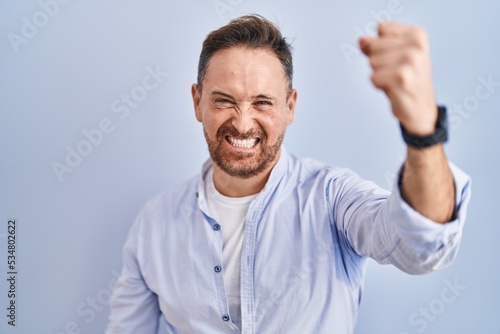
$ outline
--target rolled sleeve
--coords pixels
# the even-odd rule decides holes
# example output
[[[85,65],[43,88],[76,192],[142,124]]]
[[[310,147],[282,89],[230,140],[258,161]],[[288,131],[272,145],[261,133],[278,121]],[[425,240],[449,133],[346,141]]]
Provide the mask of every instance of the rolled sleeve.
[[[424,274],[448,266],[456,256],[460,242],[471,190],[471,181],[468,175],[450,162],[450,168],[452,172],[455,184],[455,207],[453,220],[444,224],[437,223],[425,217],[415,210],[402,198],[399,186],[399,182],[395,182],[391,195],[388,199],[388,206],[389,216],[394,226],[395,231],[398,236],[398,242],[394,249],[384,258],[375,259],[381,263],[391,263],[406,272],[413,274]]]

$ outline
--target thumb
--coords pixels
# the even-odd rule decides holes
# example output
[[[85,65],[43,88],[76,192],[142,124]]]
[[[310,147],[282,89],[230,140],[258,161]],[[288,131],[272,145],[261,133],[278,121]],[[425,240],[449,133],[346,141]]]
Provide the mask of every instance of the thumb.
[[[370,47],[374,39],[374,38],[367,36],[363,36],[359,38],[358,42],[361,50],[364,54],[368,56],[370,52]]]

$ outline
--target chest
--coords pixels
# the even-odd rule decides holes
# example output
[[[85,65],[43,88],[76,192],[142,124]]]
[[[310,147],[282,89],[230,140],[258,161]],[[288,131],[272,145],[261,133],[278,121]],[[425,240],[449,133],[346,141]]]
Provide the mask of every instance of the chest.
[[[353,283],[348,271],[351,264],[346,265],[346,260],[335,232],[331,225],[326,211],[322,212],[321,206],[289,204],[285,202],[266,207],[258,203],[250,208],[245,216],[242,234],[241,252],[238,256],[240,261],[241,316],[244,329],[272,327],[278,318],[282,330],[298,321],[297,314],[314,314],[319,317],[324,317],[334,309],[332,294],[348,308],[357,307],[358,282]],[[214,331],[221,330],[238,332],[237,328],[224,317],[229,314],[224,276],[223,241],[223,229],[214,228],[219,222],[198,210],[183,210],[184,214],[170,217],[171,221],[165,222],[163,230],[154,232],[151,239],[162,251],[149,254],[148,265],[144,272],[146,282],[157,295],[162,312],[169,323],[180,331],[191,332],[202,329],[194,327],[202,323],[218,326]]]

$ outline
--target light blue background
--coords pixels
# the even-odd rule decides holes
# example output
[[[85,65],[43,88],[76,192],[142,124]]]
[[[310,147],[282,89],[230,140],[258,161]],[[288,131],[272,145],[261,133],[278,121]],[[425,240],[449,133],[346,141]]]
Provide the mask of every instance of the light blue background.
[[[121,249],[131,223],[145,201],[158,192],[195,174],[208,156],[200,125],[195,121],[190,96],[190,84],[195,81],[198,56],[205,35],[238,15],[257,12],[276,22],[293,42],[295,61],[295,86],[300,93],[294,123],[289,127],[285,142],[289,151],[301,156],[310,156],[333,165],[345,166],[389,189],[405,150],[385,96],[370,84],[368,62],[357,51],[346,57],[340,48],[356,46],[357,30],[366,31],[380,11],[389,12],[391,1],[252,1],[248,0],[126,1],[72,1],[54,10],[44,26],[41,5],[36,1],[0,1],[0,269],[0,333],[70,333],[72,325],[84,333],[103,333],[108,315],[107,301],[114,278],[121,267]],[[499,223],[497,216],[500,183],[499,86],[471,112],[458,114],[452,106],[471,103],[480,77],[500,83],[500,2],[491,0],[469,2],[417,0],[401,0],[398,10],[390,15],[393,20],[422,26],[429,32],[437,99],[450,107],[452,120],[451,140],[447,147],[448,157],[473,177],[473,196],[458,258],[452,267],[427,276],[409,276],[391,267],[370,262],[356,333],[395,334],[500,333],[500,260]],[[17,327],[6,325],[6,225],[9,218],[18,219],[18,272]],[[67,145],[74,149],[85,138],[81,131],[95,129],[104,118],[112,121],[114,128],[71,173],[64,174],[60,183],[52,167],[54,161],[65,163]],[[124,93],[128,94],[156,67],[169,74],[123,121],[110,105]],[[10,41],[11,32],[22,37],[23,17],[32,22],[34,17],[43,23],[36,34],[15,48]],[[451,281],[464,287],[452,302],[444,303],[441,295]],[[430,306],[428,321],[418,313]],[[226,4],[224,11],[216,6]]]

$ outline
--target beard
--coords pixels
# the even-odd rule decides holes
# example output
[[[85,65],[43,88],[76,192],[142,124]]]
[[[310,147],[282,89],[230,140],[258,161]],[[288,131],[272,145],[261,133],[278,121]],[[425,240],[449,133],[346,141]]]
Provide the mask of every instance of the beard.
[[[278,137],[275,143],[268,143],[268,139],[266,134],[262,128],[256,129],[252,129],[244,134],[239,133],[228,120],[217,130],[216,140],[212,140],[204,128],[203,129],[204,134],[208,147],[211,159],[216,163],[218,167],[231,176],[247,179],[259,174],[266,170],[276,158],[281,146],[284,136],[284,131]],[[227,139],[227,137],[241,140],[259,138],[256,145],[260,145],[260,151],[256,152],[235,152],[225,147]]]

